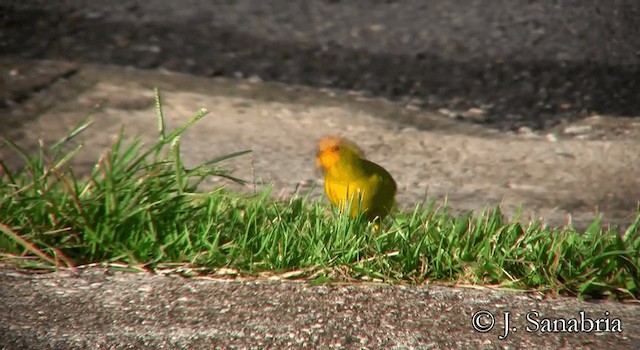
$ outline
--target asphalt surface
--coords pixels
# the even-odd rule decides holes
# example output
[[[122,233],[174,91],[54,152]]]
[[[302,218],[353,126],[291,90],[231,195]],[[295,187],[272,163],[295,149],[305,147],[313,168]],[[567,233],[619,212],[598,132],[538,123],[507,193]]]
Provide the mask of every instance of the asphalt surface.
[[[504,130],[516,130],[522,126],[540,129],[595,114],[637,116],[640,108],[640,3],[634,0],[608,2],[575,0],[558,2],[534,2],[523,0],[505,2],[467,1],[329,1],[293,2],[281,0],[257,3],[247,0],[228,2],[195,0],[178,2],[166,0],[142,1],[99,1],[62,0],[58,1],[7,1],[0,3],[0,54],[35,59],[62,59],[133,66],[140,68],[159,68],[207,76],[250,77],[271,81],[364,91],[372,95],[411,101],[416,107],[428,109],[447,109],[449,113],[462,116],[470,107],[487,110],[486,117],[472,120]],[[429,126],[416,119],[413,125],[424,128]]]

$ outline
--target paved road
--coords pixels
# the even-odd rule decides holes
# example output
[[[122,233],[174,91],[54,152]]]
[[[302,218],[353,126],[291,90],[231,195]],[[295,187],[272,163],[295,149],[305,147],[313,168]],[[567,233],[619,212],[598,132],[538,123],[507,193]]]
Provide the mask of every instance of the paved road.
[[[461,116],[470,108],[481,108],[488,112],[482,119],[473,119],[501,129],[516,130],[523,125],[538,129],[595,114],[637,116],[640,109],[640,24],[640,1],[630,0],[609,2],[576,0],[557,2],[532,2],[527,0],[492,2],[478,0],[332,1],[294,2],[283,0],[256,3],[250,0],[223,2],[195,0],[177,2],[169,0],[133,1],[33,1],[0,2],[0,54],[32,58],[66,59],[133,66],[141,68],[160,68],[209,76],[254,76],[263,80],[366,91],[374,95],[412,101],[415,106],[432,110],[443,108]],[[428,121],[414,120],[415,127],[428,127]]]

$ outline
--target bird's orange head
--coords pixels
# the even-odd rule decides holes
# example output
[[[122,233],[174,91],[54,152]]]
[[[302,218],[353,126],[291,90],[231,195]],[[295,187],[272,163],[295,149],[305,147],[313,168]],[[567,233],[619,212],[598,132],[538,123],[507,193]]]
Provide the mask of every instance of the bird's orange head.
[[[317,165],[326,171],[336,166],[337,163],[341,160],[356,158],[363,158],[364,156],[363,151],[353,142],[337,136],[329,136],[321,139],[319,143],[319,148],[316,159]]]

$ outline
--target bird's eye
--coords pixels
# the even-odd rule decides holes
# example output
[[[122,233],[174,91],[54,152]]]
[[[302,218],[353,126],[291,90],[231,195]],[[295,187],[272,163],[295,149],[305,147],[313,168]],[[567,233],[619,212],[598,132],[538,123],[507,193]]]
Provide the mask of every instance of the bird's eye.
[[[340,150],[340,146],[336,145],[337,146],[333,146],[332,151],[337,152]]]

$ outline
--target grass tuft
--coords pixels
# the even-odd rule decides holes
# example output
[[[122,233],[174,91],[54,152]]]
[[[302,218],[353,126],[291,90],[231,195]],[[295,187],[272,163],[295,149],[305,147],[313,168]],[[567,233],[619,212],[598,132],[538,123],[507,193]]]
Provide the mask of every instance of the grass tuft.
[[[272,201],[268,188],[252,195],[234,193],[222,188],[198,193],[198,186],[207,177],[220,176],[239,183],[244,183],[219,165],[223,161],[249,153],[245,151],[217,157],[189,170],[181,161],[180,138],[183,132],[207,114],[205,110],[198,111],[188,123],[170,133],[166,132],[160,97],[156,94],[159,134],[157,142],[145,148],[137,138],[128,142],[123,130],[115,144],[98,160],[89,176],[79,178],[68,164],[82,147],[69,148],[67,143],[91,124],[83,121],[62,140],[47,148],[42,144],[34,154],[28,154],[13,142],[7,142],[25,161],[26,166],[14,173],[0,160],[0,259],[26,267],[45,269],[104,263],[192,275],[213,274],[232,276],[269,274],[287,278],[307,278],[318,284],[338,280],[373,280],[413,284],[438,281],[447,283],[488,285],[586,297],[638,298],[640,294],[640,236],[638,232],[640,214],[624,234],[619,235],[616,228],[602,229],[598,218],[583,233],[568,227],[549,228],[534,222],[526,226],[505,219],[499,208],[455,217],[433,204],[419,205],[411,212],[401,212],[383,222],[380,229],[363,218],[352,219],[302,195],[297,195],[287,201]]]

